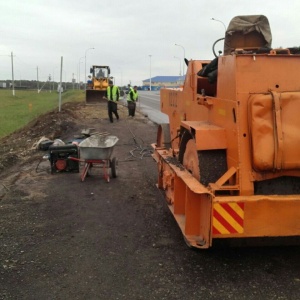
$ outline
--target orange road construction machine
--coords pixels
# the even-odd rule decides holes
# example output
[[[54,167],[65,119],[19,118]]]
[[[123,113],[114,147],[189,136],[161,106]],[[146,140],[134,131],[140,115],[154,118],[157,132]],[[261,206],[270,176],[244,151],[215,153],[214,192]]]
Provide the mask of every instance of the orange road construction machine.
[[[189,60],[184,85],[181,90],[164,89],[160,91],[160,101],[161,111],[169,116],[169,123],[159,125],[153,155],[158,167],[158,187],[163,190],[167,202],[189,246],[199,248],[209,248],[215,244],[240,241],[243,246],[263,241],[277,241],[286,242],[288,236],[298,243],[300,234],[300,71],[300,48],[271,49],[272,36],[268,20],[265,16],[239,16],[232,19],[226,31],[225,37],[216,41],[212,47],[215,57],[212,61],[202,60]],[[224,39],[224,51],[216,55],[216,44]]]
[[[91,74],[87,83],[86,94],[86,104],[95,104],[103,102],[107,102],[107,100],[103,98],[106,94],[106,90],[107,90],[110,72],[110,67],[106,66],[93,65],[90,69]]]

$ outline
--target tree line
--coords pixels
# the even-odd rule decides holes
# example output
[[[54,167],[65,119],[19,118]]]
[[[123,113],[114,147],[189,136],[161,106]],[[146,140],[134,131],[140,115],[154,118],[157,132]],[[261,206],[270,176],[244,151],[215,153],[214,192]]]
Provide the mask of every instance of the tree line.
[[[15,79],[14,84],[15,89],[41,89],[42,86],[44,88],[42,89],[51,90],[57,90],[59,84],[58,82],[48,81],[27,80],[16,80]],[[81,83],[79,87],[78,83],[67,82],[62,82],[62,87],[63,85],[64,90],[69,89],[84,89],[84,85],[81,81]],[[0,80],[0,88],[12,88],[12,80]]]

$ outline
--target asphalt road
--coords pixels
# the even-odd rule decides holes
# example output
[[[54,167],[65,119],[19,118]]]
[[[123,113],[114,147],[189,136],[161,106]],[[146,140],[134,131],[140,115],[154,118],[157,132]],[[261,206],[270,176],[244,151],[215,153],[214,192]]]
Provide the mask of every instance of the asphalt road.
[[[157,124],[166,123],[168,123],[168,116],[165,114],[160,112],[160,95],[159,91],[139,91],[139,101],[137,105],[138,109],[144,114],[148,116],[149,119],[153,122]]]

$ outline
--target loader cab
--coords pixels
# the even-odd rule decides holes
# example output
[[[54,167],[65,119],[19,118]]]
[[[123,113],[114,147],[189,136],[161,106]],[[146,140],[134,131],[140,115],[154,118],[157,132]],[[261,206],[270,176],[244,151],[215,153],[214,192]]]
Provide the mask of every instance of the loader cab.
[[[108,78],[110,73],[110,69],[109,67],[101,66],[94,66],[90,69],[90,73],[92,73],[92,76],[95,78],[99,79],[104,78]]]

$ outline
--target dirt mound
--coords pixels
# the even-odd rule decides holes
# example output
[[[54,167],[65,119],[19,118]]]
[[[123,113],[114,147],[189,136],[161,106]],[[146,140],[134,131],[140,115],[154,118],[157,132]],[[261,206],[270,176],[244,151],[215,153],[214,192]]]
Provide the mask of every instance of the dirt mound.
[[[23,128],[15,132],[4,138],[0,139],[0,173],[13,166],[18,162],[24,162],[28,160],[36,158],[36,154],[40,155],[35,148],[35,144],[43,137],[47,138],[51,140],[58,139],[64,139],[77,132],[80,133],[81,128],[80,124],[84,124],[84,120],[92,120],[101,119],[105,118],[107,114],[105,105],[101,106],[87,106],[81,103],[67,103],[62,106],[61,112],[55,110],[40,116]],[[79,124],[77,124],[79,120],[82,120]]]

